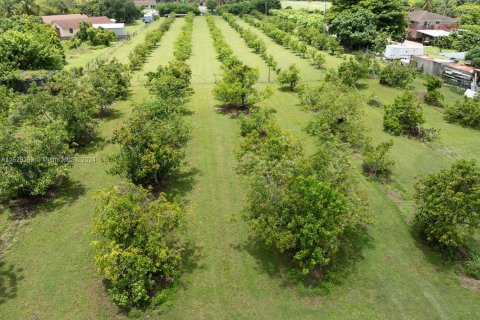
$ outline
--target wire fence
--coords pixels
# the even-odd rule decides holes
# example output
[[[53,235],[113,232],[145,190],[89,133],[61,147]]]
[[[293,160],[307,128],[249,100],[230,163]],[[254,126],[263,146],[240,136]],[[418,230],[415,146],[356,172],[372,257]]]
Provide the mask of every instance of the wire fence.
[[[108,56],[114,51],[123,46],[129,43],[130,40],[147,29],[152,26],[151,22],[150,24],[146,24],[140,28],[132,32],[127,34],[126,38],[120,41],[108,49],[86,63],[88,64],[85,65],[85,69],[90,70],[96,67],[98,60],[102,60]]]

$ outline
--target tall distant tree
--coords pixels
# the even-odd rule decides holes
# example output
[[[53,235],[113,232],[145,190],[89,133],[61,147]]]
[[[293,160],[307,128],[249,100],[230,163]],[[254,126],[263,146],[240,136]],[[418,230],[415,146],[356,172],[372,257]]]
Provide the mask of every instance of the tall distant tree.
[[[423,4],[422,9],[428,11],[433,11],[434,7],[434,1],[432,0],[425,0]]]
[[[35,0],[22,0],[18,2],[18,4],[20,9],[20,13],[30,15],[38,15],[40,8],[38,4],[37,4]]]
[[[18,6],[16,1],[14,0],[0,0],[0,16],[5,17],[10,17],[18,13]]]
[[[373,33],[380,32],[387,32],[390,36],[399,37],[404,34],[407,23],[408,2],[404,0],[334,0],[328,17],[328,19],[331,25],[335,21],[338,26],[340,18],[343,20],[348,19],[356,22],[343,25],[346,27],[345,33],[351,32],[353,34],[359,30],[372,30],[371,25],[375,26]],[[367,41],[370,43],[373,41],[374,37],[370,36]],[[333,32],[338,32],[339,28],[335,28]],[[366,14],[364,10],[371,12]],[[368,22],[364,20],[368,17]],[[361,34],[356,36],[360,38]]]
[[[138,7],[134,3],[132,0],[100,0],[99,5],[99,10],[101,15],[104,15],[110,18],[115,19],[119,22],[123,22],[127,23],[133,21],[140,16],[140,11]]]
[[[407,14],[408,6],[406,0],[362,0],[360,3],[360,7],[370,10],[376,17],[375,22],[377,28],[380,32],[384,31],[390,33],[392,36],[397,37],[404,35],[407,24]]]
[[[347,10],[340,13],[330,24],[330,31],[335,34],[336,34],[342,45],[350,48],[357,49],[370,45],[374,41],[377,30],[374,22],[375,16],[371,11],[364,9],[360,9],[355,11]]]

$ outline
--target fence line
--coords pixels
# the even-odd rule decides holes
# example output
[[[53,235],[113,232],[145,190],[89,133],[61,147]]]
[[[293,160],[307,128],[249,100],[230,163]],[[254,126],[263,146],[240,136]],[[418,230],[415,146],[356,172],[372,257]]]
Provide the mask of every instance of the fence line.
[[[152,23],[149,23],[136,30],[130,34],[127,35],[127,40],[123,41],[120,41],[116,44],[89,61],[87,63],[85,66],[85,69],[89,70],[96,66],[97,61],[101,60],[104,56],[109,55],[114,51],[121,47],[125,45],[137,35],[153,25]]]

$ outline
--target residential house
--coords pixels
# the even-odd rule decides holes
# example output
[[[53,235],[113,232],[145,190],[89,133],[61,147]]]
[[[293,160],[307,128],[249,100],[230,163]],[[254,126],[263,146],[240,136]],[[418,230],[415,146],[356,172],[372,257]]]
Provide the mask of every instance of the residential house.
[[[58,37],[64,39],[72,37],[79,31],[80,22],[90,22],[93,24],[110,24],[115,23],[106,16],[93,17],[89,17],[83,14],[66,14],[68,15],[63,15],[43,16],[42,19],[44,23],[54,26],[57,32]]]
[[[410,22],[408,30],[408,38],[414,40],[424,42],[436,37],[447,36],[453,31],[458,30],[459,25],[457,19],[426,11],[412,11],[408,13]]]

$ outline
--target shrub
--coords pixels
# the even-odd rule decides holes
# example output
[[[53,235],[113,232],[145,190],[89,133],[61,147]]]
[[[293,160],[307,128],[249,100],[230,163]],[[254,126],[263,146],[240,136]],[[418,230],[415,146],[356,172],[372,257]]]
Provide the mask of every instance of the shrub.
[[[323,82],[320,86],[313,88],[306,87],[300,91],[300,104],[304,109],[315,112],[315,117],[313,121],[309,123],[307,129],[309,133],[324,140],[334,140],[349,144],[353,149],[362,149],[366,141],[365,133],[366,129],[362,120],[363,115],[361,107],[363,102],[360,96],[342,83],[330,82]]]
[[[13,94],[10,89],[4,86],[0,85],[0,124],[9,114],[11,109],[13,98]]]
[[[63,48],[57,36],[54,28],[49,25],[43,23],[40,17],[29,16],[23,15],[10,18],[0,19],[0,64],[4,64],[14,69],[30,70],[47,69],[61,69],[65,63],[65,57]]]
[[[393,165],[394,167],[395,162],[389,158],[388,153],[393,145],[393,141],[390,140],[389,142],[384,142],[375,147],[369,147],[365,152],[363,163],[363,170],[364,174],[372,176],[376,178],[383,178],[387,179],[391,176],[392,170]]]
[[[478,255],[472,255],[470,259],[465,263],[465,274],[475,279],[480,280],[480,256]]]
[[[84,85],[92,89],[97,101],[98,111],[99,115],[103,115],[109,111],[108,110],[112,103],[118,100],[122,100],[127,98],[129,93],[130,79],[130,74],[128,68],[115,59],[108,61],[102,60],[98,60],[95,68],[87,72],[85,77],[81,79]]]
[[[406,90],[403,94],[395,98],[394,103],[385,106],[384,118],[383,122],[384,130],[394,135],[401,135],[420,136],[422,131],[421,125],[425,122],[421,105],[411,91]]]
[[[216,99],[228,106],[246,108],[251,107],[269,95],[269,91],[260,92],[254,87],[259,77],[259,73],[258,69],[252,68],[238,61],[230,65],[223,65],[224,73],[223,78],[215,85],[213,92]]]
[[[276,112],[275,109],[259,108],[252,108],[252,109],[248,116],[244,115],[240,118],[240,123],[241,135],[245,137],[253,131],[257,131],[260,133],[264,133],[266,130],[266,126],[272,121],[273,115]]]
[[[409,65],[408,67],[404,67],[399,61],[394,61],[389,63],[383,69],[380,73],[380,83],[388,86],[400,88],[406,88],[414,79],[416,75],[415,65]]]
[[[372,93],[367,102],[367,103],[371,106],[379,108],[383,107],[383,103],[382,103],[377,95],[374,94],[376,93]]]
[[[107,30],[101,27],[95,29],[90,22],[86,22],[82,21],[79,26],[79,30],[75,36],[73,40],[74,42],[74,46],[78,46],[79,42],[74,40],[79,39],[80,43],[88,41],[92,46],[96,46],[100,45],[109,46],[111,42],[115,41],[117,37],[113,31]]]
[[[158,185],[166,180],[182,163],[185,157],[185,147],[190,138],[190,129],[183,119],[177,106],[171,102],[159,99],[154,99],[136,107],[133,114],[123,127],[115,131],[113,141],[120,145],[120,151],[109,159],[114,164],[110,172],[129,178],[132,182],[146,186],[153,185]]]
[[[318,52],[312,57],[312,61],[314,65],[318,68],[323,68],[326,62],[326,59],[324,55]]]
[[[64,123],[57,121],[48,121],[43,118],[37,118],[34,124],[29,121],[16,122],[2,126],[2,134],[0,138],[0,152],[1,156],[0,169],[0,198],[9,199],[20,197],[41,196],[46,195],[49,189],[57,184],[64,178],[68,176],[69,169],[72,165],[70,159],[73,153],[67,142],[67,134]]]
[[[299,70],[297,69],[295,65],[291,64],[288,69],[280,71],[278,75],[278,80],[281,85],[288,88],[291,91],[295,91],[297,87],[300,80]]]
[[[255,122],[259,127],[250,130],[237,153],[240,172],[248,177],[250,184],[247,209],[244,217],[258,237],[278,252],[286,254],[304,274],[314,271],[321,271],[332,263],[332,259],[342,245],[341,238],[347,226],[355,225],[364,219],[359,218],[365,207],[360,204],[355,183],[351,184],[353,175],[349,172],[350,165],[347,160],[332,148],[318,153],[311,161],[305,158],[300,144],[287,135],[283,134],[271,116],[258,118]],[[259,111],[258,115],[270,114]]]
[[[443,85],[443,81],[440,79],[436,77],[431,76],[427,76],[425,84],[426,88],[427,86],[427,91],[428,91],[424,99],[427,104],[434,106],[442,107],[443,105],[444,96],[438,91]]]
[[[151,93],[163,99],[177,103],[179,105],[186,103],[188,99],[192,94],[193,90],[190,85],[192,73],[190,67],[185,62],[174,60],[169,62],[168,66],[159,66],[155,72],[149,72],[146,74],[148,79],[147,82],[147,86]]]
[[[357,59],[350,58],[347,62],[343,62],[338,69],[338,75],[341,81],[345,84],[352,87],[355,86],[358,81],[362,78],[368,77],[368,65],[366,70],[363,65],[356,60]]]
[[[445,110],[444,116],[447,121],[455,123],[459,123],[462,125],[476,129],[480,129],[480,95],[478,95],[473,99],[467,98],[465,97],[457,101],[455,104],[448,106]]]
[[[415,195],[417,210],[415,219],[422,233],[428,241],[450,251],[459,249],[465,245],[466,241],[480,226],[480,214],[478,210],[480,203],[480,170],[474,161],[458,160],[448,169],[419,178],[415,186],[416,193]]]
[[[106,278],[108,291],[112,296],[114,303],[123,308],[142,307],[147,306],[155,294],[166,287],[180,275],[180,270],[183,250],[179,245],[179,235],[185,225],[185,210],[177,198],[170,202],[162,193],[156,200],[152,200],[152,196],[143,188],[130,184],[122,184],[101,192],[98,198],[100,202],[95,211],[94,222],[94,232],[96,240],[92,242],[96,252],[95,262],[101,274]]]

